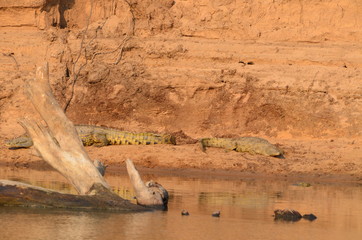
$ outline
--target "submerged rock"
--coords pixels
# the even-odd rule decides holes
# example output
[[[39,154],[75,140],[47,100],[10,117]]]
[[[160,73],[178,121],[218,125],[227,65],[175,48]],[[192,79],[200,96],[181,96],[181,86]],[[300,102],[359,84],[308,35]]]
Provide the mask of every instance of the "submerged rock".
[[[293,221],[299,221],[302,217],[302,216],[298,211],[290,209],[286,209],[280,210],[282,209],[278,209],[274,211],[274,219],[276,220]]]
[[[274,220],[291,221],[298,221],[302,218],[311,221],[313,221],[318,218],[313,214],[312,213],[308,214],[304,214],[303,217],[298,211],[290,209],[278,209],[274,211]]]

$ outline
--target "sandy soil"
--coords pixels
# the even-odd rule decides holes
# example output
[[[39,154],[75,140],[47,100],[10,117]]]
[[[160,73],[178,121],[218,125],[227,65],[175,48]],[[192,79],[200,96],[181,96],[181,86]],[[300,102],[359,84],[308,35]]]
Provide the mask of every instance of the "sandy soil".
[[[145,131],[173,133],[177,135],[178,146],[109,146],[101,148],[86,147],[92,159],[96,158],[110,165],[109,171],[118,171],[126,158],[131,158],[140,167],[177,173],[192,173],[290,177],[316,177],[336,180],[362,181],[362,14],[362,5],[353,0],[321,1],[261,1],[198,0],[173,1],[169,0],[145,1],[64,1],[21,0],[0,2],[0,143],[23,132],[16,120],[25,116],[38,117],[23,92],[23,82],[34,76],[36,64],[49,61],[53,91],[68,116],[74,123],[107,126],[136,132]],[[196,138],[214,137],[259,136],[279,145],[286,153],[283,159],[209,149],[205,154],[197,147]],[[37,157],[31,155],[32,149],[12,151],[1,145],[0,164],[18,167],[49,168]]]
[[[131,158],[137,166],[152,169],[156,171],[160,170],[164,171],[179,172],[178,174],[188,174],[189,170],[192,174],[224,174],[236,175],[242,177],[255,175],[269,177],[273,176],[279,178],[295,178],[308,179],[316,177],[320,179],[331,179],[335,181],[362,181],[361,172],[361,161],[357,160],[362,153],[361,147],[353,141],[339,139],[337,140],[281,140],[277,141],[278,145],[286,151],[285,159],[282,159],[227,151],[220,149],[209,148],[205,153],[200,150],[198,144],[189,144],[173,146],[169,145],[141,146],[109,146],[101,148],[91,147],[87,147],[86,149],[92,159],[98,159],[109,165],[108,171],[117,171],[124,168],[124,159]],[[33,150],[29,149],[17,150],[6,150],[2,148],[1,164],[23,168],[31,168],[48,170],[50,168],[44,161],[33,154]]]

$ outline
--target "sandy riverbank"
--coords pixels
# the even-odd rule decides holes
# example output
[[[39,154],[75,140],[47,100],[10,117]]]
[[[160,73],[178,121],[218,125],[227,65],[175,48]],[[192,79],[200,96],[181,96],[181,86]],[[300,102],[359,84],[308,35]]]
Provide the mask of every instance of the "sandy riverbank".
[[[339,180],[361,181],[362,175],[362,30],[362,5],[352,0],[321,1],[317,4],[313,1],[229,1],[158,0],[110,1],[36,1],[20,0],[15,2],[5,1],[0,6],[0,164],[16,167],[48,168],[39,158],[31,155],[31,150],[8,151],[2,144],[4,140],[20,135],[23,131],[16,121],[25,116],[38,117],[23,92],[24,81],[34,77],[35,65],[49,62],[51,85],[55,96],[73,123],[112,127],[133,132],[177,133],[179,146],[109,146],[101,148],[87,147],[91,158],[96,158],[110,165],[109,172],[121,169],[126,158],[132,158],[136,165],[146,170],[208,174],[251,175],[256,176],[333,178]],[[258,136],[280,146],[286,153],[282,159],[210,149],[204,154],[193,140],[204,137],[233,137],[237,136]]]

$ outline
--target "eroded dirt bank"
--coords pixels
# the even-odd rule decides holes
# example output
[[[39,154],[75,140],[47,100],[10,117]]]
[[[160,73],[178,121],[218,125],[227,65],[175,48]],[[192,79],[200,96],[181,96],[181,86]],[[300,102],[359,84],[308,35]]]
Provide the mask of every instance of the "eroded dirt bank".
[[[362,2],[348,0],[326,1],[294,0],[274,1],[190,0],[178,1],[164,0],[146,1],[104,0],[100,1],[84,0],[28,0],[3,1],[0,6],[0,143],[23,132],[16,119],[34,115],[34,110],[23,94],[22,86],[26,79],[34,77],[35,64],[49,61],[54,93],[70,119],[76,123],[102,125],[132,131],[145,131],[177,133],[179,146],[112,146],[101,148],[87,148],[91,156],[114,166],[122,165],[126,157],[132,158],[138,166],[151,168],[212,170],[217,169],[243,173],[279,175],[348,176],[351,180],[362,180],[362,41]],[[249,136],[263,137],[285,149],[285,160],[212,149],[203,154],[195,143],[196,138],[216,136],[220,137]],[[17,166],[29,166],[39,163],[39,158],[30,155],[31,150],[9,151],[2,144],[0,162]]]

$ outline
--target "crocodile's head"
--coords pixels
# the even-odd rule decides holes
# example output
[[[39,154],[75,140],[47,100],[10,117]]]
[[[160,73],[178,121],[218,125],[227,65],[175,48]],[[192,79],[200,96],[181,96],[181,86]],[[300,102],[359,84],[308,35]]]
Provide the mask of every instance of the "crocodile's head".
[[[266,155],[269,156],[278,157],[282,157],[284,153],[284,151],[277,147],[271,144],[267,144],[269,145],[265,145],[262,149],[262,152],[260,154]]]
[[[25,136],[21,136],[13,139],[7,140],[5,142],[5,146],[9,148],[10,149],[27,148],[31,147],[33,144],[33,143],[30,137]]]

